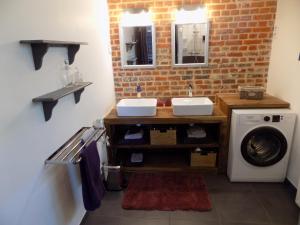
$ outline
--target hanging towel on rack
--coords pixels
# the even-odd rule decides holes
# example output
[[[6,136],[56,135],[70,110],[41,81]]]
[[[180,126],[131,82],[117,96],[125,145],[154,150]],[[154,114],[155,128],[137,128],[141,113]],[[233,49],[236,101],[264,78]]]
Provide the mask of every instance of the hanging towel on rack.
[[[80,165],[80,169],[82,181],[82,192],[84,205],[86,210],[92,211],[100,207],[102,198],[103,198],[105,193],[105,189],[101,175],[100,170],[100,159],[99,154],[97,149],[97,145],[96,141],[92,141],[80,154],[81,158]]]

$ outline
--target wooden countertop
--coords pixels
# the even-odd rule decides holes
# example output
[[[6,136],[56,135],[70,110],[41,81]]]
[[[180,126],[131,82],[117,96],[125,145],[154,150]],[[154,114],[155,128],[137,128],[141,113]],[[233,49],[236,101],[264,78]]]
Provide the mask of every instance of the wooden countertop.
[[[273,96],[266,94],[264,98],[261,100],[254,100],[240,99],[238,94],[217,94],[216,97],[216,102],[217,104],[221,103],[227,105],[227,107],[232,108],[289,108],[291,105],[287,102]]]
[[[118,116],[115,108],[113,109],[105,116],[104,121],[107,124],[164,124],[175,123],[179,124],[188,123],[218,123],[227,121],[227,117],[215,104],[214,108],[213,115],[209,116],[174,116],[172,111],[172,107],[158,107],[157,110],[157,115],[152,117],[120,117]]]

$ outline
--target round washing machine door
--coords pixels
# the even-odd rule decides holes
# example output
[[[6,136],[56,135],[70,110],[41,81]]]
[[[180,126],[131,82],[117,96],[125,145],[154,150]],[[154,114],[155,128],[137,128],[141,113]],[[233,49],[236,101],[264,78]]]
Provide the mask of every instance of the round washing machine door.
[[[256,166],[263,167],[270,166],[275,164],[281,160],[285,155],[287,151],[287,141],[284,135],[278,130],[272,127],[259,127],[249,132],[244,138],[241,144],[241,152],[244,159],[249,163]]]

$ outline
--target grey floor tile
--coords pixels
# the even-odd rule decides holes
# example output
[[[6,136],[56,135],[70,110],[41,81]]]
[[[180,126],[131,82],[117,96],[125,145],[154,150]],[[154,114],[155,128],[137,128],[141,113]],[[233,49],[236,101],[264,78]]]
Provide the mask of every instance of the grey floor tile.
[[[222,222],[239,222],[258,223],[269,224],[270,220],[267,213],[263,206],[258,200],[256,196],[251,192],[238,192],[234,193],[227,193],[217,194],[214,196],[218,213],[220,217]]]
[[[288,190],[287,186],[285,184],[281,183],[253,183],[250,185],[252,185],[254,192],[259,193],[259,192],[272,191],[287,192]]]
[[[236,222],[223,222],[222,225],[266,225],[266,223],[252,223],[240,222],[234,223]],[[271,223],[269,224],[271,225]]]
[[[89,215],[94,216],[99,216],[116,217],[121,217],[122,215],[122,210],[121,205],[117,203],[110,204],[106,203],[108,204],[103,203],[100,208],[94,211],[89,213]]]
[[[297,225],[298,223],[299,208],[297,206],[294,202],[294,199],[286,192],[270,191],[266,191],[264,192],[260,192],[257,194],[259,198],[266,210],[273,224],[277,225],[283,225],[281,224],[290,225]]]
[[[171,219],[170,221],[170,225],[219,225],[221,224],[217,221],[204,221],[188,220],[184,220],[180,219],[174,220]]]
[[[164,211],[123,210],[121,205],[124,192],[108,192],[102,202],[101,208],[88,213],[81,225],[272,225],[297,225],[299,210],[296,206],[293,198],[289,193],[286,185],[275,183],[231,183],[226,176],[210,175],[205,174],[204,177],[207,184],[213,208],[212,211],[207,212],[185,211],[171,211],[173,212]]]
[[[205,221],[213,221],[215,222],[219,220],[219,218],[215,209],[214,208],[210,211],[206,212],[188,211],[178,211],[170,212],[170,220],[172,221],[181,220],[196,221],[200,222]]]
[[[120,217],[115,217],[97,216],[98,217],[92,216],[88,216],[86,220],[80,225],[122,225],[121,222],[122,221]]]
[[[122,218],[121,223],[121,225],[169,225],[169,219],[146,219],[130,218]]]
[[[121,204],[122,200],[124,194],[123,191],[118,191],[120,192],[106,192],[106,193],[102,201],[104,203],[102,204],[111,203],[117,203]]]
[[[169,219],[170,217],[170,212],[168,211],[163,211],[153,210],[151,211],[144,211],[144,218],[149,219]]]
[[[133,218],[144,218],[145,212],[144,210],[131,210],[121,209],[121,215],[122,217]]]
[[[249,183],[244,183],[236,182],[234,183],[230,182],[226,175],[216,175],[210,174],[212,175],[207,174],[203,176],[205,177],[204,178],[208,188],[209,193],[228,192],[237,192],[235,191],[241,192],[245,191],[250,192],[248,191],[253,191],[253,186]]]

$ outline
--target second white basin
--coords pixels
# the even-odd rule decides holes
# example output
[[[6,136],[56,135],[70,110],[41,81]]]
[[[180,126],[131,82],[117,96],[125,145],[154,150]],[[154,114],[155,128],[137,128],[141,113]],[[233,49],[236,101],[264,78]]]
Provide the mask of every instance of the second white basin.
[[[117,112],[118,116],[155,116],[156,114],[157,99],[145,98],[140,98],[136,99],[123,99],[118,102],[117,107]]]
[[[179,116],[199,115],[212,115],[213,111],[213,103],[209,98],[205,97],[196,97],[194,98],[172,98],[172,102],[173,114]]]

